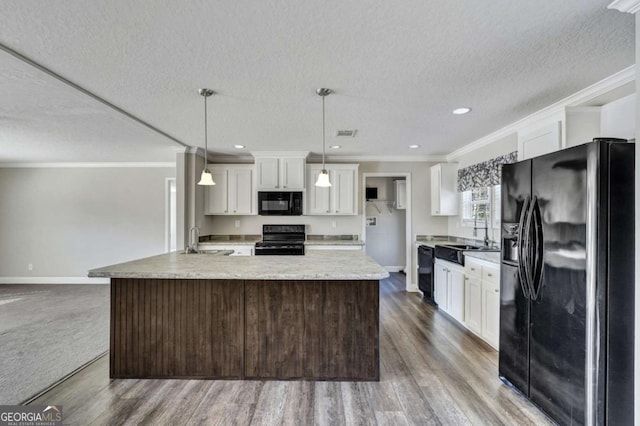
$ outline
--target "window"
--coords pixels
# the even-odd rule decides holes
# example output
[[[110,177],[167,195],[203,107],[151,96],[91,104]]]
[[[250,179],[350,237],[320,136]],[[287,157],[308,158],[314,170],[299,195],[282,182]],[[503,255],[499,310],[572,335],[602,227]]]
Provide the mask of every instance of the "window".
[[[486,219],[490,227],[496,228],[500,228],[500,215],[501,185],[495,185],[495,186],[476,188],[469,191],[462,192],[462,225],[465,226],[483,228]]]

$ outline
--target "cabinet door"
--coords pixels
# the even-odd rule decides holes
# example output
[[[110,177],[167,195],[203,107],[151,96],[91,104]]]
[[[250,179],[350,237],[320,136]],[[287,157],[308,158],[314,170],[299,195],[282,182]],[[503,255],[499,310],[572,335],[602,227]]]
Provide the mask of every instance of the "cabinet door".
[[[257,176],[257,185],[258,189],[279,189],[279,158],[268,158],[256,158]]]
[[[209,168],[213,179],[216,184],[213,186],[205,187],[205,214],[213,215],[214,214],[224,214],[228,213],[228,170],[225,168]]]
[[[500,310],[500,293],[499,284],[492,282],[482,281],[482,337],[492,346],[497,349],[499,344]]]
[[[310,174],[310,184],[307,190],[308,198],[308,214],[319,215],[331,214],[330,197],[331,193],[329,187],[317,187],[314,185],[321,170],[319,169],[311,169]]]
[[[448,313],[448,273],[446,267],[439,263],[435,263],[434,282],[435,300],[438,305],[438,307]]]
[[[253,202],[252,179],[252,169],[238,169],[230,171],[229,192],[229,212],[233,214],[238,214],[249,215],[253,213]]]
[[[461,323],[463,323],[465,319],[464,313],[465,307],[465,300],[464,275],[461,271],[449,268],[448,280],[449,290],[449,312],[452,317]]]
[[[440,198],[441,176],[441,168],[437,165],[431,168],[431,215],[440,215]]]
[[[334,213],[339,214],[355,214],[355,190],[354,186],[355,178],[355,172],[350,169],[346,170],[342,169],[336,169],[333,173],[333,180],[331,188],[334,194],[335,206]]]
[[[304,189],[305,158],[280,158],[281,183],[283,189]]]
[[[481,281],[477,278],[465,275],[465,324],[470,330],[481,336],[482,334],[482,298],[483,294]]]

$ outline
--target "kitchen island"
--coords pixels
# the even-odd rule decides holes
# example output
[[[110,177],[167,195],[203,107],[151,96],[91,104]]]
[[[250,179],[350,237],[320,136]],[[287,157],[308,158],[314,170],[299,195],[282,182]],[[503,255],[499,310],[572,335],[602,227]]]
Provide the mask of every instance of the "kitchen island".
[[[234,257],[198,254],[169,253],[89,271],[89,277],[110,277],[111,283],[110,377],[115,378],[201,378],[344,380],[379,380],[379,280],[389,275],[382,267],[361,251],[318,251],[302,256],[270,256]]]

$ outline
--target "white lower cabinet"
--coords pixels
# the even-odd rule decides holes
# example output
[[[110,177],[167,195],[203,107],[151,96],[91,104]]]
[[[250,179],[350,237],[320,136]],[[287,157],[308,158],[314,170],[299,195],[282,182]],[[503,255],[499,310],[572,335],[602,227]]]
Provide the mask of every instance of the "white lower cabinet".
[[[307,244],[305,247],[306,250],[329,250],[333,251],[338,250],[356,250],[363,251],[365,245],[347,244],[332,245],[328,244]]]
[[[499,283],[483,281],[482,294],[482,337],[492,346],[497,349],[499,345],[500,308],[500,287]]]
[[[465,276],[465,324],[470,330],[479,335],[482,335],[482,283],[480,279],[472,276]]]
[[[499,279],[499,265],[467,257],[465,261],[465,326],[496,349],[498,349],[499,343],[500,286]]]
[[[254,256],[254,245],[244,244],[211,244],[202,243],[198,246],[202,250],[234,250],[229,256]]]
[[[460,322],[464,322],[465,310],[464,269],[460,266],[453,263],[436,259],[434,280],[435,284],[435,299],[438,307],[455,319]]]

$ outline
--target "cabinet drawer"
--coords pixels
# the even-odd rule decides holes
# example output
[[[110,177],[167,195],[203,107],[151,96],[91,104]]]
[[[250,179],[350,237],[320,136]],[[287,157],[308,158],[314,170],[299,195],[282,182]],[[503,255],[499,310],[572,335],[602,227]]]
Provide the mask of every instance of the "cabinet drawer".
[[[482,278],[483,276],[482,270],[484,265],[479,261],[475,259],[469,257],[465,257],[465,274],[471,276]]]
[[[498,266],[488,265],[483,265],[482,272],[482,279],[485,281],[490,281],[495,283],[499,283],[500,275],[500,271]]]

